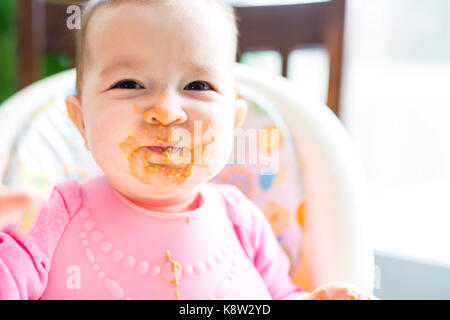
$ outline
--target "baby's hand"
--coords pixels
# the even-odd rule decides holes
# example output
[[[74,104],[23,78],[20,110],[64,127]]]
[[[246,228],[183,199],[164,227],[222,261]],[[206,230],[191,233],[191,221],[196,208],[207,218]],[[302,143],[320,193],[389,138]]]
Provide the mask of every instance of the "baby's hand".
[[[23,231],[27,231],[32,228],[36,217],[42,206],[42,200],[39,198],[28,193],[20,191],[16,191],[0,186],[0,232],[6,225],[10,224],[17,225]]]
[[[312,292],[308,298],[310,300],[379,300],[375,296],[365,293],[361,290],[356,287],[351,285],[344,282],[331,282],[320,287],[316,289]]]

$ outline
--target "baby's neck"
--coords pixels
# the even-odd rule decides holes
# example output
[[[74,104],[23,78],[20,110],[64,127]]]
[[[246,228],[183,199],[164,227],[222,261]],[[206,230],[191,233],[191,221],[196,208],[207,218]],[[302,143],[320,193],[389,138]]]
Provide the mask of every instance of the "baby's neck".
[[[128,199],[137,205],[146,209],[157,212],[168,213],[178,213],[182,212],[191,211],[199,207],[199,190],[200,189],[196,188],[188,192],[175,196],[169,198],[161,199]]]

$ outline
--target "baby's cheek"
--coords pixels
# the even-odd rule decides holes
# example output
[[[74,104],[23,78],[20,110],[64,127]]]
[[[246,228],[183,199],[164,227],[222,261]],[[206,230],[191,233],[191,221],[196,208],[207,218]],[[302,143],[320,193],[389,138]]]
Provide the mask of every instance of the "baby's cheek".
[[[223,162],[227,160],[231,153],[231,147],[233,139],[233,131],[231,126],[227,126],[223,119],[213,118],[206,123],[206,129],[203,135],[202,151],[203,162],[207,165],[224,165]]]
[[[89,142],[90,150],[95,160],[100,167],[104,170],[111,168],[118,169],[124,165],[123,161],[127,159],[124,157],[124,153],[120,151],[120,142],[124,142],[119,133],[119,130],[115,131],[109,128],[105,127],[104,130],[98,129],[92,132],[89,138]]]

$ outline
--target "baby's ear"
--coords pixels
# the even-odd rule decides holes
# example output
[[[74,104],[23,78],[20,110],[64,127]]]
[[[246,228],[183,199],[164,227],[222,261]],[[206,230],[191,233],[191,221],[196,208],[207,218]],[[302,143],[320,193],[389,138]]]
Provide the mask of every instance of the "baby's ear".
[[[65,100],[66,106],[67,111],[70,118],[77,128],[82,136],[83,137],[86,149],[89,150],[89,147],[88,142],[86,138],[85,125],[83,117],[82,109],[80,101],[77,95],[68,95]]]
[[[248,108],[247,102],[241,95],[237,94],[235,103],[236,105],[236,109],[235,118],[234,129],[238,129],[243,123],[246,117]]]

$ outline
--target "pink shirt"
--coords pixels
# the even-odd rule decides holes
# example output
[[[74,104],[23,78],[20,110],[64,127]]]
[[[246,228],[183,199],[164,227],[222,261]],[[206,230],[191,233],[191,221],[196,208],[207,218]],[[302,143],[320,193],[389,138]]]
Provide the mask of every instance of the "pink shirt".
[[[131,297],[139,299],[151,298],[175,299],[177,295],[183,299],[232,298],[241,299],[264,298],[264,294],[273,299],[299,299],[306,294],[293,284],[288,274],[289,260],[280,247],[267,221],[261,211],[236,188],[230,185],[206,184],[202,186],[200,204],[194,211],[171,214],[156,213],[136,206],[112,189],[103,175],[89,179],[81,184],[75,181],[67,181],[56,186],[43,208],[33,229],[26,234],[22,234],[13,226],[9,226],[0,232],[0,299],[96,299],[121,299]],[[67,268],[73,258],[81,268],[91,270],[87,283],[81,290],[65,291],[59,284],[66,286]],[[170,248],[173,261],[178,260],[181,265],[175,286],[175,273],[170,272],[172,265],[162,253],[166,252],[165,248]],[[215,267],[218,261],[227,260],[226,248],[235,253],[229,261],[231,274],[226,267]],[[143,294],[138,286],[148,280],[156,294],[149,296]],[[119,253],[113,252],[112,245],[101,240],[108,233],[115,241],[114,245],[126,249]],[[129,236],[114,235],[117,230],[127,230]],[[222,258],[207,254],[207,252],[225,252]],[[88,226],[89,213],[98,226]],[[147,247],[138,247],[133,237],[140,239],[139,243],[145,243]],[[100,288],[107,288],[104,294],[96,295]],[[186,236],[164,236],[175,232]],[[219,248],[222,242],[229,246],[224,249]],[[142,241],[147,235],[156,237]],[[254,291],[248,291],[246,281]],[[250,296],[241,295],[246,291]],[[153,243],[150,251],[148,243]]]

